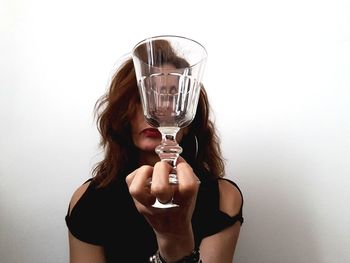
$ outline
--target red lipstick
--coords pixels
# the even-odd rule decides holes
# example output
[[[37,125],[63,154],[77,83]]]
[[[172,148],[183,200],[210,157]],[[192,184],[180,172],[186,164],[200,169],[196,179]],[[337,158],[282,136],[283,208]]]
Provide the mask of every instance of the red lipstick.
[[[143,130],[142,131],[141,133],[147,137],[154,138],[161,138],[161,133],[157,130],[159,129],[152,128],[148,128]]]

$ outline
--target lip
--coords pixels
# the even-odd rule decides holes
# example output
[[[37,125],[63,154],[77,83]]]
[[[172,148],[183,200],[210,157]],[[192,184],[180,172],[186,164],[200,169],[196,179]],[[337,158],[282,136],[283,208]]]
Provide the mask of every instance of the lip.
[[[142,134],[147,137],[152,138],[161,138],[161,134],[158,129],[152,128],[147,128],[143,130],[142,129],[141,134]]]

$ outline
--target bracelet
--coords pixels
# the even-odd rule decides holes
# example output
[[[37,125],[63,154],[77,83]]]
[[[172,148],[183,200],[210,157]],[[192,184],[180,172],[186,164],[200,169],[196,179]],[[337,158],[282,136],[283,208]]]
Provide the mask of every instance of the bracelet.
[[[183,258],[175,262],[176,263],[201,263],[199,250],[193,250],[190,255],[186,256]],[[164,259],[161,256],[159,250],[158,250],[155,255],[151,256],[149,259],[149,263],[166,263]]]

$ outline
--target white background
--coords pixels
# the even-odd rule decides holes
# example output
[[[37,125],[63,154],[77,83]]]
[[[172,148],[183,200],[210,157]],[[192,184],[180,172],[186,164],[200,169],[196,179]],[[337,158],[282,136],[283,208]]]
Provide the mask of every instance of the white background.
[[[174,1],[138,1],[7,0],[0,2],[0,263],[31,262],[35,263],[68,262],[67,231],[64,218],[72,192],[85,180],[90,177],[91,168],[99,158],[98,137],[93,118],[94,103],[105,91],[111,75],[119,58],[130,51],[134,44],[146,37],[162,34],[175,34],[194,38],[206,46],[209,56],[204,81],[208,91],[227,164],[227,175],[239,184],[245,195],[244,214],[245,218],[236,252],[235,263],[350,262],[350,6],[348,1],[335,0],[199,1],[180,0]]]

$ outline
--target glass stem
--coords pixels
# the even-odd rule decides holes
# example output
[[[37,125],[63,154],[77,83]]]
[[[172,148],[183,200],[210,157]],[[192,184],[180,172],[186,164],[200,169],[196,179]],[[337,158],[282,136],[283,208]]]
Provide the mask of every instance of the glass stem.
[[[162,136],[162,140],[160,145],[156,147],[155,151],[159,156],[162,162],[163,161],[164,161],[168,163],[172,166],[172,170],[169,176],[169,183],[172,184],[178,184],[178,182],[176,170],[176,165],[177,159],[182,152],[182,148],[179,145],[176,140],[176,135],[180,128],[178,127],[158,127],[158,130],[161,132]]]

